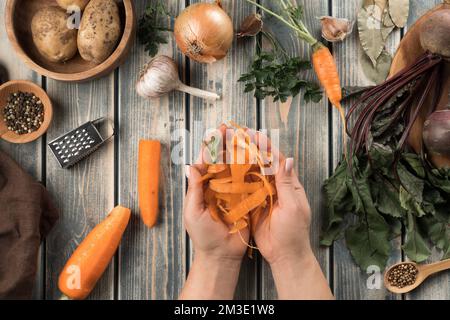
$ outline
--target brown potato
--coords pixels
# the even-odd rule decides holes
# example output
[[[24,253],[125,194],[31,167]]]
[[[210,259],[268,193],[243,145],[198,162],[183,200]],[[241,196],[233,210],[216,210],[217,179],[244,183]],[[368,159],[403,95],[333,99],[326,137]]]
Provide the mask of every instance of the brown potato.
[[[85,60],[99,64],[105,60],[111,55],[115,48],[121,35],[121,25],[118,7],[114,0],[91,0],[86,7],[82,17],[77,39],[78,47],[81,57]]]
[[[64,10],[55,6],[51,6],[42,9],[34,14],[31,24],[31,28],[33,41],[41,55],[48,60],[54,62],[63,62],[72,58],[77,53],[77,29],[68,29],[67,24],[68,16]]]
[[[90,0],[56,0],[58,4],[61,8],[66,9],[70,6],[73,5],[77,6],[81,9],[79,10],[84,10],[84,9]]]

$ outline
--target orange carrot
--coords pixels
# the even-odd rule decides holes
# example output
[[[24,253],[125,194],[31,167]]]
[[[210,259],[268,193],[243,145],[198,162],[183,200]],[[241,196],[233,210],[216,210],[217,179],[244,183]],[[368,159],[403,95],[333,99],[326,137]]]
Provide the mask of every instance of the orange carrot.
[[[94,288],[97,282],[100,278],[110,262],[118,247],[131,215],[130,209],[119,206],[111,211],[107,218],[95,227],[87,236],[74,252],[67,262],[59,277],[58,286],[61,292],[71,299],[81,300],[86,298]]]
[[[340,81],[335,60],[328,48],[320,42],[318,42],[312,46],[313,53],[312,54],[312,61],[315,72],[327,95],[331,103],[338,109],[343,125],[343,136],[344,152],[346,149],[346,126],[345,113],[341,105],[342,95],[342,90],[340,85]],[[344,155],[346,155],[345,151]]]
[[[296,9],[302,9],[287,1],[279,0],[283,14],[278,14],[271,9],[263,5],[258,3],[254,0],[245,0],[248,2],[256,6],[262,10],[276,18],[290,28],[294,30],[299,38],[307,42],[312,48],[312,61],[314,68],[319,80],[328,96],[330,101],[338,110],[343,123],[343,132],[344,154],[346,156],[346,144],[345,113],[340,103],[342,98],[341,87],[336,65],[334,58],[328,48],[319,41],[311,34],[302,21],[298,17]]]
[[[139,144],[138,183],[139,205],[141,217],[144,223],[151,229],[156,224],[158,216],[158,198],[160,165],[161,149],[161,145],[159,141],[153,140],[141,140]]]
[[[336,106],[339,105],[342,98],[342,94],[339,77],[336,64],[334,58],[328,48],[320,42],[317,42],[313,47],[312,61],[314,68],[320,82],[323,86],[326,92],[331,103]]]

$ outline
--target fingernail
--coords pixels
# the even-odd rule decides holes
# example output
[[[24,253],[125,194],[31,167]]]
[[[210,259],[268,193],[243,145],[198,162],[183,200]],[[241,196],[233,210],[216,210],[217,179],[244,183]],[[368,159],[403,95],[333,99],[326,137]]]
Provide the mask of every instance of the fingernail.
[[[285,170],[288,175],[290,175],[293,169],[294,161],[294,159],[292,158],[287,158],[285,162]]]
[[[190,165],[185,165],[185,172],[186,178],[190,179],[189,178],[190,174]]]

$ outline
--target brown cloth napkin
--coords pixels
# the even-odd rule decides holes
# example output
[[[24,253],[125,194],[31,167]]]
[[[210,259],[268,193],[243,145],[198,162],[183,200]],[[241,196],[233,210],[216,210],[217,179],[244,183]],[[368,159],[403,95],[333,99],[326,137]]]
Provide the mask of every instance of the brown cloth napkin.
[[[38,257],[38,251],[41,241],[48,233],[55,223],[59,216],[57,210],[51,203],[46,189],[29,175],[13,160],[0,150],[0,299],[30,299],[35,281]]]

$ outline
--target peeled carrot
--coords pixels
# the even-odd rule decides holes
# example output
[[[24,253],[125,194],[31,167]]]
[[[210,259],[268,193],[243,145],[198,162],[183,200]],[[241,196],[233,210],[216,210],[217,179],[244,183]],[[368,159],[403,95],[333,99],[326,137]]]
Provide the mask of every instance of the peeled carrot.
[[[138,181],[139,204],[141,217],[144,223],[151,229],[156,224],[158,216],[158,205],[160,162],[161,152],[161,145],[159,141],[153,140],[141,140],[139,144]]]
[[[59,277],[58,286],[61,292],[70,299],[81,300],[86,298],[91,292],[106,269],[118,247],[131,215],[131,210],[117,205],[111,212],[106,219],[96,226],[87,236],[74,252],[67,262]]]

